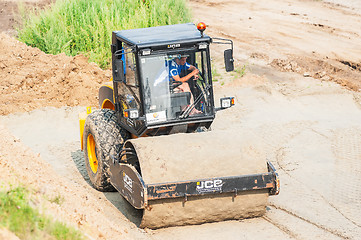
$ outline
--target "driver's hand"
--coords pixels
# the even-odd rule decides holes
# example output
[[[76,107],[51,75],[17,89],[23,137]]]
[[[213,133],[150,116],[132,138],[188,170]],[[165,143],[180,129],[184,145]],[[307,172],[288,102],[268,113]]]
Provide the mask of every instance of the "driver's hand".
[[[194,69],[192,72],[192,74],[194,77],[198,77],[199,70],[198,69]]]
[[[198,80],[199,78],[198,73],[199,75],[199,71],[200,70],[197,69],[193,70],[193,72],[194,76],[193,74],[194,78],[194,80]]]

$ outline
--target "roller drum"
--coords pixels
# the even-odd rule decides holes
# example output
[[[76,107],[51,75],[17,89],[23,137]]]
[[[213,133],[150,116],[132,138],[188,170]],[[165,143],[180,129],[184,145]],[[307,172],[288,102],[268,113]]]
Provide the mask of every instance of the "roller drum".
[[[264,173],[268,172],[266,158],[256,138],[252,139],[252,134],[242,135],[227,131],[215,131],[211,132],[182,134],[127,140],[125,147],[131,147],[136,151],[143,181],[145,185],[199,179],[203,179]],[[234,219],[240,219],[264,215],[268,197],[268,189],[240,192],[236,195],[232,193],[223,193],[166,199],[150,200],[144,211],[143,218],[140,226],[154,229],[162,227],[213,222]],[[247,136],[247,140],[241,136]]]

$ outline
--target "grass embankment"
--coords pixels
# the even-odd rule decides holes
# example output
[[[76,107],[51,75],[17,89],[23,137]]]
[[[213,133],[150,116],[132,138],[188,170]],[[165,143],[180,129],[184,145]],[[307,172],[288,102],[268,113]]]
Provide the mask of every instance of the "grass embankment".
[[[17,187],[9,190],[8,191],[0,190],[0,228],[3,227],[7,228],[22,240],[33,239],[65,239],[69,240],[78,239],[84,239],[84,237],[76,230],[58,221],[53,221],[50,217],[46,216],[33,207],[31,205],[32,200],[30,191],[23,187]]]
[[[38,11],[33,11],[29,12],[22,10],[23,25],[18,31],[20,40],[31,46],[36,47],[49,54],[58,54],[62,52],[72,56],[82,53],[89,57],[90,61],[96,62],[100,67],[105,68],[109,66],[111,56],[110,49],[112,31],[120,30],[190,22],[191,18],[190,11],[183,0],[91,0],[58,0],[48,8]]]

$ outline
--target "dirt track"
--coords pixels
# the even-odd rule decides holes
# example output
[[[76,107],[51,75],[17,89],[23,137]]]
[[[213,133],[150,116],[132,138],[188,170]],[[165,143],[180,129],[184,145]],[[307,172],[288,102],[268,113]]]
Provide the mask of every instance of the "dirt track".
[[[264,1],[212,1],[190,1],[196,20],[202,20],[209,25],[207,35],[232,38],[235,45],[235,57],[239,65],[247,64],[248,73],[242,78],[227,76],[215,83],[216,99],[225,95],[236,96],[236,107],[218,114],[213,127],[215,131],[230,130],[243,134],[245,139],[259,139],[255,151],[266,155],[279,171],[281,182],[281,195],[270,197],[266,215],[262,218],[144,231],[135,227],[139,223],[138,214],[116,193],[99,193],[88,185],[81,152],[76,114],[89,104],[94,105],[97,86],[108,78],[109,72],[105,72],[91,64],[87,64],[82,57],[48,56],[35,49],[28,48],[5,36],[0,37],[1,102],[0,113],[4,115],[0,119],[6,128],[0,126],[0,175],[13,182],[26,182],[46,195],[59,194],[65,198],[63,205],[50,204],[47,208],[55,216],[80,227],[91,238],[118,239],[122,237],[129,239],[267,239],[358,239],[361,233],[361,93],[361,44],[359,40],[361,31],[361,14],[357,4],[350,7],[316,1]],[[213,53],[216,65],[221,52],[214,46]],[[29,111],[49,105],[63,108],[48,108]],[[90,92],[80,90],[85,84]],[[223,71],[217,66],[218,73]]]

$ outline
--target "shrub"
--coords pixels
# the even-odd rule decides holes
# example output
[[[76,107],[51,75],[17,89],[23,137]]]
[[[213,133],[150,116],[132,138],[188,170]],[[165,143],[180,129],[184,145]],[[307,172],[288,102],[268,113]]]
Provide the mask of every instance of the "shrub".
[[[58,54],[62,52],[72,56],[82,53],[90,58],[90,61],[96,62],[103,68],[109,67],[111,55],[110,51],[111,37],[111,31],[120,30],[190,22],[190,11],[187,7],[185,1],[179,0],[69,0],[58,0],[49,7],[39,11],[28,11],[22,10],[23,25],[18,30],[20,40],[31,46],[36,47],[49,54]]]

